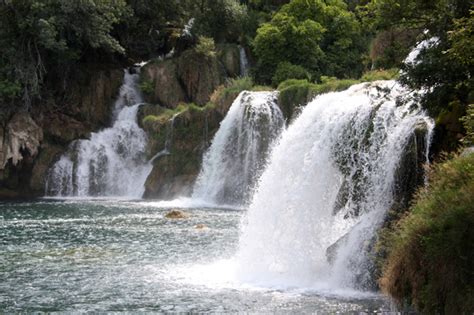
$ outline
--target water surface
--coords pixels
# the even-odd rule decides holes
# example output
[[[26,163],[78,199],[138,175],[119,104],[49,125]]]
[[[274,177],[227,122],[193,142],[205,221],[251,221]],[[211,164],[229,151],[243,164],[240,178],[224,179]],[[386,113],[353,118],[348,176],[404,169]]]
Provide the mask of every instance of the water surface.
[[[184,209],[189,215],[187,219],[173,220],[165,218],[171,207],[152,202],[98,199],[94,200],[44,200],[18,203],[6,202],[0,203],[0,310],[8,312],[23,311],[150,311],[173,312],[243,312],[320,313],[358,314],[362,312],[385,313],[390,310],[390,302],[378,295],[362,294],[344,296],[318,292],[309,290],[260,288],[243,283],[234,278],[232,257],[237,251],[240,219],[245,210],[195,207]]]

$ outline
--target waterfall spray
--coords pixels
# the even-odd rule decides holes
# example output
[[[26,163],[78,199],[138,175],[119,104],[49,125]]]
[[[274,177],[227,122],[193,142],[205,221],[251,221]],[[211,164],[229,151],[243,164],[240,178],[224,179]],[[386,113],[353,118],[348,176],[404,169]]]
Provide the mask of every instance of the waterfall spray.
[[[113,114],[114,124],[109,128],[91,134],[90,139],[73,141],[68,150],[50,169],[46,185],[46,194],[52,196],[124,196],[134,198],[140,198],[144,191],[144,183],[152,168],[152,164],[145,160],[147,139],[145,132],[139,127],[136,121],[137,114],[142,98],[137,86],[139,75],[125,70],[123,84],[118,98],[115,103]]]
[[[249,197],[255,182],[263,167],[270,145],[278,136],[284,124],[283,116],[277,104],[277,94],[273,92],[253,92],[243,91],[233,103],[214,138],[209,149],[204,155],[202,168],[194,189],[193,198],[217,203],[234,204],[245,204]]]
[[[297,119],[283,133],[280,140],[272,150],[268,166],[262,175],[243,224],[237,257],[239,278],[243,281],[266,286],[293,287],[364,288],[370,278],[369,260],[367,254],[376,231],[382,224],[386,214],[392,205],[394,194],[395,174],[400,167],[399,163],[416,126],[425,126],[425,141],[429,143],[433,122],[412,101],[399,106],[396,99],[409,93],[394,81],[381,81],[373,83],[366,83],[353,86],[346,91],[321,95],[308,104]],[[328,249],[337,244],[330,264],[327,258]]]

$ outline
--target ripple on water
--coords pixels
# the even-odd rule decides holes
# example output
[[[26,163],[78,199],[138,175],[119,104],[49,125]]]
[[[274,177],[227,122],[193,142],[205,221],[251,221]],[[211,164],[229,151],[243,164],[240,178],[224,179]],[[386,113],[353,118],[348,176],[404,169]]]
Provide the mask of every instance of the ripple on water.
[[[356,313],[366,310],[380,312],[390,309],[390,303],[377,295],[363,295],[352,292],[326,292],[317,287],[303,290],[294,288],[266,288],[239,282],[234,271],[235,267],[232,259],[237,247],[240,220],[244,210],[193,205],[189,200],[180,200],[166,204],[124,200],[70,200],[43,200],[25,203],[0,203],[0,293],[0,309],[7,312],[24,311],[143,311],[147,310],[169,312],[261,312],[304,313],[325,312]],[[177,220],[166,219],[165,214],[172,208],[184,208],[190,214],[188,218]],[[206,229],[196,229],[199,224],[205,225]]]

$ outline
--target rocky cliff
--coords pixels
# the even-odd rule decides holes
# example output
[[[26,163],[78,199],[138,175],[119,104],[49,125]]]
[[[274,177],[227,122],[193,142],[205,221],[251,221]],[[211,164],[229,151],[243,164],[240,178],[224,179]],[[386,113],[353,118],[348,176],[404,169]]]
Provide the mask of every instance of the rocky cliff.
[[[138,119],[149,136],[149,156],[153,161],[153,169],[145,184],[145,198],[171,199],[179,195],[189,195],[195,180],[199,172],[203,153],[204,153],[218,128],[223,116],[215,106],[209,105],[201,108],[194,105],[181,105],[178,111],[170,111],[160,106],[154,105],[144,105],[140,110]]]
[[[209,102],[212,94],[216,88],[225,82],[227,78],[237,77],[240,74],[239,51],[238,45],[218,45],[215,54],[204,56],[192,49],[185,50],[179,57],[162,60],[154,60],[143,67],[142,72],[142,88],[144,86],[145,98],[148,103],[157,104],[169,108],[175,108],[181,103],[194,103],[202,107]]]
[[[100,68],[88,66],[71,74],[71,78],[65,89],[57,89],[57,94],[51,94],[43,99],[28,112],[19,112],[9,117],[5,117],[1,123],[0,134],[0,198],[20,198],[43,195],[44,189],[44,179],[51,164],[65,149],[72,140],[87,137],[89,133],[105,126],[109,123],[111,107],[120,87],[124,71],[114,66]]]

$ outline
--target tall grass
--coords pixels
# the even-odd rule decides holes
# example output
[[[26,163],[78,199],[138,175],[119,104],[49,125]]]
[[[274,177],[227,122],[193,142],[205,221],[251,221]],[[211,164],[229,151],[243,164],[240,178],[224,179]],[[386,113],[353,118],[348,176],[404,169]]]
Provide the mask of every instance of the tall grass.
[[[471,314],[474,310],[474,154],[453,159],[433,166],[430,172],[430,186],[419,192],[409,213],[399,221],[392,232],[388,233],[386,245],[389,249],[389,255],[386,261],[380,283],[382,289],[401,303],[414,305],[419,311],[428,314]]]

